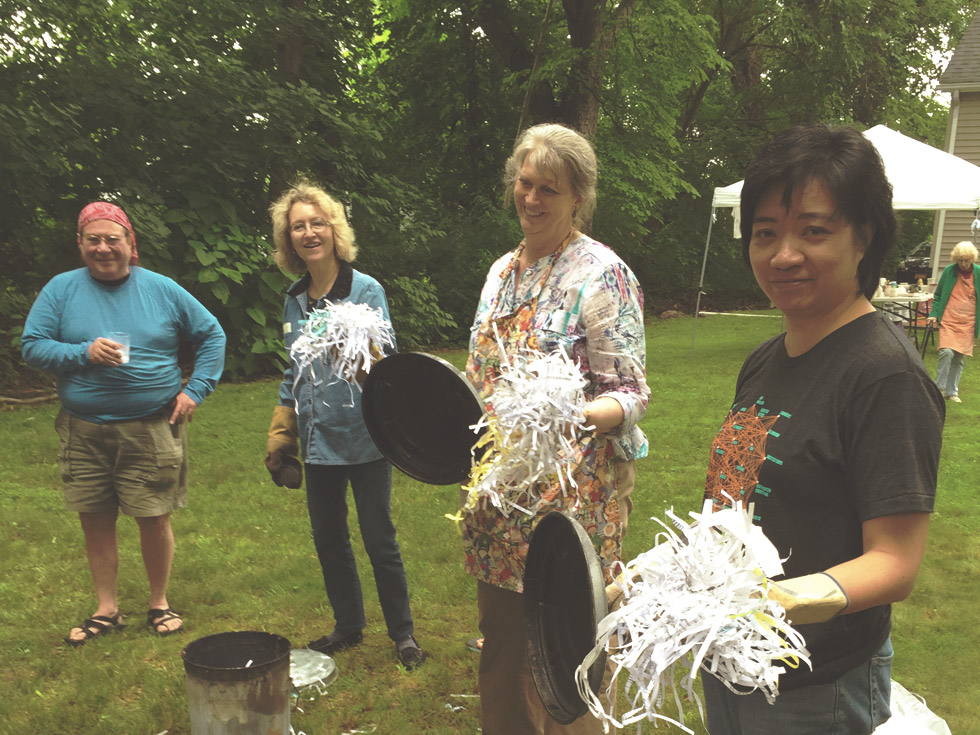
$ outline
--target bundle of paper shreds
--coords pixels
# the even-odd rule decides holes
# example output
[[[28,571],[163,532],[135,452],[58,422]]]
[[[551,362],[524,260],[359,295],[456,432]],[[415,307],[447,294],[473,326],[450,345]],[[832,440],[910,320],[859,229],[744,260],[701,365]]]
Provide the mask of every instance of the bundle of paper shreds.
[[[527,351],[503,360],[492,398],[483,417],[473,429],[486,429],[474,449],[474,455],[483,450],[480,461],[474,463],[468,484],[463,487],[468,492],[466,508],[471,510],[488,502],[505,514],[515,509],[532,515],[544,498],[540,495],[542,488],[553,490],[556,483],[561,493],[576,487],[571,474],[581,454],[576,445],[577,435],[586,429],[584,416],[586,379],[577,365],[561,350],[547,355],[537,351]]]
[[[328,302],[323,309],[313,309],[306,320],[301,323],[301,333],[290,347],[290,354],[297,367],[296,381],[304,371],[309,370],[315,381],[317,364],[326,366],[333,377],[361,387],[355,379],[359,371],[369,372],[376,356],[380,356],[386,347],[394,347],[394,333],[390,322],[384,318],[382,310],[361,303],[343,302],[334,303]]]
[[[771,704],[778,693],[778,679],[785,666],[811,665],[802,636],[787,623],[782,606],[767,597],[769,578],[783,573],[777,550],[737,502],[734,507],[711,513],[711,501],[706,501],[701,513],[690,513],[695,522],[688,524],[668,510],[667,514],[677,531],[655,518],[664,528],[653,548],[628,563],[617,579],[625,594],[622,605],[608,614],[597,626],[596,645],[576,671],[580,695],[608,733],[610,724],[616,727],[663,720],[693,732],[684,726],[681,691],[703,711],[693,685],[700,667],[737,693],[761,690]],[[604,711],[599,698],[588,688],[587,671],[604,649],[615,666],[616,677],[624,669],[629,673],[625,689],[630,708],[619,720]],[[678,719],[660,713],[669,695],[675,703]]]

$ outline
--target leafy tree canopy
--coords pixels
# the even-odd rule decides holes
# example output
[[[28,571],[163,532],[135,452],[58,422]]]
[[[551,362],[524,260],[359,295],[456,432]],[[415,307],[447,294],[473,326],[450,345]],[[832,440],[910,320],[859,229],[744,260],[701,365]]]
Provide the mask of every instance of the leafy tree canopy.
[[[980,1],[930,0],[389,0],[211,0],[191,6],[171,0],[51,0],[38,4],[0,0],[0,255],[7,265],[0,276],[0,375],[23,369],[16,351],[17,336],[33,297],[50,276],[77,265],[73,227],[80,206],[99,197],[120,202],[137,225],[142,263],[175,278],[214,311],[230,334],[228,372],[238,376],[277,369],[282,358],[278,316],[288,278],[271,264],[267,206],[299,173],[317,180],[347,205],[361,248],[358,265],[385,283],[403,346],[415,347],[464,338],[487,265],[520,239],[513,215],[502,208],[501,167],[521,127],[554,120],[576,127],[594,140],[600,160],[599,204],[592,234],[615,248],[633,266],[646,290],[684,301],[695,294],[711,187],[736,179],[762,141],[791,124],[814,121],[888,125],[932,144],[942,143],[947,112],[930,94],[948,55]],[[712,298],[734,302],[756,296],[735,249],[724,242],[708,279]]]

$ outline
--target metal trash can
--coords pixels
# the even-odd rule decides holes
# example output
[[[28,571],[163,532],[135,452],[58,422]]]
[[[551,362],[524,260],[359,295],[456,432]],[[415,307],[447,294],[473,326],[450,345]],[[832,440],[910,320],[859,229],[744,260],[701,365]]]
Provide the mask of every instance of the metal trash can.
[[[290,700],[289,696],[290,642],[282,636],[258,631],[237,631],[206,636],[191,643],[182,650],[192,735],[290,735]]]

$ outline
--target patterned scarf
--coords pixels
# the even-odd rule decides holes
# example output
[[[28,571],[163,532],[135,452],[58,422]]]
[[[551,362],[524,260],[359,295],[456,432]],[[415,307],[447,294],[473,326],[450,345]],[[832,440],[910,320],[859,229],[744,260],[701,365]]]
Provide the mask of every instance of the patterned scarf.
[[[103,201],[89,203],[81,211],[78,218],[77,230],[80,234],[84,226],[95,220],[106,220],[114,222],[122,226],[129,232],[132,251],[129,265],[137,265],[138,259],[137,245],[133,227],[124,211],[117,205]]]

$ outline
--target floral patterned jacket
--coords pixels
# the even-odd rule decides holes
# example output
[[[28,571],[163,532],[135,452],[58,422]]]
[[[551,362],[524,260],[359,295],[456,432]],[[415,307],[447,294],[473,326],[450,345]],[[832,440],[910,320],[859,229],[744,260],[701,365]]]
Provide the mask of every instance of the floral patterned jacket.
[[[586,400],[608,395],[618,401],[624,410],[624,421],[614,433],[588,438],[582,445],[583,458],[575,477],[579,489],[567,498],[558,493],[532,517],[515,511],[507,517],[492,507],[465,514],[463,535],[467,571],[484,582],[521,592],[523,588],[523,573],[528,541],[538,520],[551,510],[562,510],[580,522],[593,541],[605,572],[621,555],[621,530],[612,461],[628,461],[647,456],[647,440],[637,425],[646,410],[650,392],[645,379],[645,348],[641,291],[633,273],[611,249],[581,234],[560,252],[533,263],[516,282],[513,264],[520,250],[505,255],[492,266],[482,292],[472,330],[467,376],[485,399],[493,395],[492,371],[485,363],[494,350],[483,327],[487,321],[514,313],[538,293],[537,309],[523,315],[528,322],[515,325],[517,329],[533,331],[540,350],[547,353],[562,347],[573,360],[577,361],[587,379]],[[536,288],[549,267],[551,271],[539,294]],[[543,488],[540,494],[547,498],[548,490]]]

